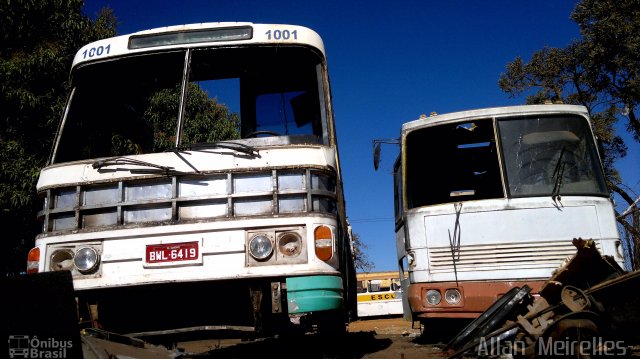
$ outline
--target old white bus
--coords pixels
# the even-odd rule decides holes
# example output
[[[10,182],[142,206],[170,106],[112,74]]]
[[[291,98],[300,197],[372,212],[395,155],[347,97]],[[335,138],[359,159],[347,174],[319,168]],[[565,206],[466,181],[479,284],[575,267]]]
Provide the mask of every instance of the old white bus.
[[[567,257],[574,255],[577,249],[572,245],[572,238],[593,239],[602,254],[611,256],[622,265],[622,250],[610,197],[605,181],[590,118],[585,107],[570,105],[531,105],[483,109],[423,117],[403,125],[400,139],[401,153],[394,167],[395,187],[396,243],[401,272],[408,272],[406,314],[416,321],[426,322],[438,318],[473,318],[478,316],[500,297],[514,287],[529,286],[534,294]]]
[[[356,310],[355,273],[346,217],[325,50],[321,36],[308,28],[291,25],[240,23],[206,23],[159,28],[93,42],[78,50],[71,69],[71,89],[48,166],[42,169],[37,186],[44,205],[38,215],[43,227],[29,256],[28,272],[71,270],[82,316],[95,325],[114,332],[138,335],[218,328],[229,328],[272,333],[294,324],[310,329],[321,328],[343,329]]]

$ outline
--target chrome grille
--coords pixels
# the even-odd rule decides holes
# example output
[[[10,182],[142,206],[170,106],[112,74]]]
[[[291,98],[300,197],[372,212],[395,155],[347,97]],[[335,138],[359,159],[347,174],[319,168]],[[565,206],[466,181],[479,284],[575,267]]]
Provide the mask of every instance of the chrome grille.
[[[268,170],[270,171],[215,174],[199,176],[176,176],[151,180],[120,181],[115,183],[82,185],[73,187],[55,188],[44,191],[43,210],[38,214],[43,223],[43,232],[63,231],[92,228],[120,226],[167,222],[183,222],[206,219],[243,217],[311,212],[336,213],[336,188],[335,173],[313,169],[287,170]]]

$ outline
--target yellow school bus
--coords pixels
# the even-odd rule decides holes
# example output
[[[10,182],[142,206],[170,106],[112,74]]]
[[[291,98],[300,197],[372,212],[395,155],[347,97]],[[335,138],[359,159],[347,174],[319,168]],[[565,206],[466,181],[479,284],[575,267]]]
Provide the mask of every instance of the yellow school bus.
[[[402,315],[403,311],[402,304],[402,295],[400,279],[398,272],[389,271],[391,272],[381,272],[357,273],[357,307],[358,317],[389,316]]]

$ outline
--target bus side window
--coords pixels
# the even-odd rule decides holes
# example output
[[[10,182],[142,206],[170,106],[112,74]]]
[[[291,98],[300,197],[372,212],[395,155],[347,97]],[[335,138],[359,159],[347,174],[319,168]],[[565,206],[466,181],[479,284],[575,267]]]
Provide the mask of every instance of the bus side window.
[[[380,282],[382,281],[378,280],[371,280],[370,282],[370,286],[369,288],[371,292],[376,292],[380,291],[381,284]]]
[[[391,289],[391,287],[392,279],[385,279],[380,281],[380,286],[379,290],[382,291],[390,291]]]
[[[357,293],[367,293],[368,291],[367,285],[367,281],[365,280],[361,281],[357,281]]]

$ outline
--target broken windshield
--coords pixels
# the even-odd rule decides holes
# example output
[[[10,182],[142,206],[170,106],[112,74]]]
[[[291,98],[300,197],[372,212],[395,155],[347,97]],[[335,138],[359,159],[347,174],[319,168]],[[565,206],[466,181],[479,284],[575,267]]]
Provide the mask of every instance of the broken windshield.
[[[323,110],[322,61],[318,54],[306,48],[259,47],[255,48],[228,48],[184,50],[131,56],[113,60],[88,64],[75,69],[72,76],[74,90],[68,104],[68,114],[64,120],[53,159],[54,163],[97,158],[162,152],[195,147],[199,144],[208,144],[231,140],[242,141],[245,137],[249,146],[313,143],[327,143],[326,116]],[[182,128],[178,129],[180,113],[182,117]],[[260,137],[278,137],[266,139]]]
[[[566,195],[608,195],[594,141],[588,122],[585,118],[573,114],[541,117],[510,117],[496,120],[500,140],[502,165],[507,174],[502,176],[493,118],[477,119],[471,121],[439,124],[417,129],[407,134],[406,139],[405,173],[408,208],[449,203],[510,197],[549,196],[555,201]],[[503,191],[502,178],[506,180],[507,195]]]
[[[498,123],[510,195],[514,197],[533,196],[594,195],[608,195],[598,159],[595,144],[587,121],[581,116],[556,116],[502,119]]]
[[[504,197],[492,119],[481,119],[470,122],[450,123],[418,129],[408,134],[406,140],[406,184],[408,207],[412,208],[429,205]]]

